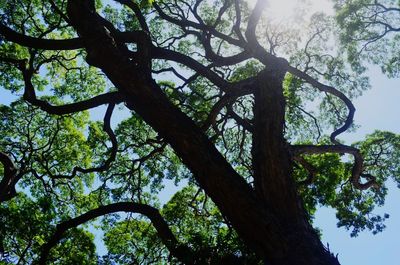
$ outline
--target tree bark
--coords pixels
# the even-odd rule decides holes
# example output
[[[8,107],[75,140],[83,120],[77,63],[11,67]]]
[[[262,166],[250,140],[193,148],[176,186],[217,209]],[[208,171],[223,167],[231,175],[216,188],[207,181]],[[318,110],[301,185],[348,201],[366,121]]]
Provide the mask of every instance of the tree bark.
[[[254,113],[252,150],[254,185],[259,202],[278,219],[283,231],[286,240],[281,247],[277,242],[276,247],[287,248],[287,252],[279,264],[338,264],[334,257],[324,248],[317,234],[310,224],[307,215],[297,191],[296,184],[292,176],[292,165],[289,146],[284,137],[285,115],[285,98],[283,92],[283,82],[287,69],[286,64],[278,62],[261,73],[258,78],[254,93],[254,102],[253,113]]]
[[[294,186],[287,182],[290,177],[288,173],[290,164],[288,154],[281,154],[278,159],[270,161],[265,170],[272,166],[277,171],[281,171],[280,175],[285,175],[286,180],[276,185],[281,190],[274,190],[291,196],[282,195],[283,201],[274,202],[275,195],[263,202],[255,192],[231,166],[197,125],[181,111],[171,103],[153,79],[147,68],[136,64],[126,56],[127,49],[113,39],[112,34],[102,24],[90,1],[82,0],[69,0],[68,5],[68,15],[75,28],[84,41],[88,63],[101,69],[114,84],[126,97],[129,108],[135,111],[167,141],[191,171],[199,184],[218,206],[220,210],[230,221],[238,233],[250,247],[270,264],[274,265],[315,264],[338,264],[324,248],[304,217],[296,193],[292,193]],[[274,145],[283,148],[282,143],[274,143]],[[264,198],[271,196],[262,191]],[[265,181],[262,187],[267,186],[269,181]],[[289,224],[293,219],[293,226]],[[303,224],[298,220],[304,220]]]

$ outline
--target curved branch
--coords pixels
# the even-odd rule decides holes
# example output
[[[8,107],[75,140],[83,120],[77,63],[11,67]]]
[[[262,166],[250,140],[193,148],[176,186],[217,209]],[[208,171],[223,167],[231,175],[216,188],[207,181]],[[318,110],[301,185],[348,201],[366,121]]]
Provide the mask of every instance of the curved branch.
[[[103,206],[101,206],[77,217],[61,223],[57,225],[54,233],[48,241],[42,247],[40,258],[38,264],[45,264],[50,251],[63,237],[64,233],[68,230],[101,216],[118,212],[123,212],[138,213],[144,215],[149,219],[156,230],[161,240],[168,249],[172,255],[185,264],[189,264],[187,262],[193,261],[192,253],[189,248],[180,244],[173,234],[168,225],[157,209],[148,205],[131,202],[121,202]]]
[[[211,45],[211,39],[209,35],[207,36],[203,36],[199,39],[203,45],[205,53],[206,58],[211,61],[212,61],[215,66],[223,66],[234,65],[242,62],[250,58],[252,58],[251,57],[250,53],[246,50],[234,55],[225,57],[220,55],[219,55],[213,51],[213,49]]]
[[[30,70],[19,67],[23,74],[25,86],[23,97],[24,99],[33,105],[38,107],[42,110],[50,114],[61,115],[69,114],[78,112],[86,110],[97,107],[104,104],[116,104],[121,103],[124,99],[123,95],[119,92],[111,92],[99,95],[84,101],[68,104],[57,106],[52,105],[46,101],[37,98],[31,79],[34,73]]]
[[[262,13],[266,7],[267,1],[263,0],[258,0],[255,5],[254,9],[250,15],[246,31],[245,30],[245,35],[249,43],[250,43],[255,46],[259,47],[260,45],[257,39],[256,34],[256,28],[261,18]]]
[[[118,144],[117,139],[111,127],[111,116],[115,106],[114,102],[108,105],[104,118],[104,123],[103,128],[104,130],[108,135],[112,144],[110,154],[107,160],[101,165],[97,167],[89,168],[74,167],[71,174],[69,175],[55,175],[49,176],[53,179],[71,179],[75,177],[78,172],[83,173],[87,173],[100,172],[108,170],[110,167],[112,162],[115,161],[118,149]]]
[[[136,2],[127,0],[113,0],[115,1],[130,8],[133,11],[137,18],[142,29],[147,32],[151,32],[150,31],[147,24],[146,19],[140,9],[140,8]]]
[[[350,146],[342,145],[322,145],[318,146],[314,145],[294,145],[290,147],[292,154],[295,159],[301,154],[313,154],[336,153],[345,153],[353,155],[354,159],[354,164],[352,170],[352,174],[350,180],[354,187],[361,190],[365,190],[371,187],[379,188],[379,184],[376,182],[376,178],[368,174],[363,173],[363,157],[358,149]],[[361,176],[369,180],[365,183],[361,183],[360,180]]]
[[[82,39],[78,38],[59,40],[44,39],[38,38],[33,37],[22,34],[15,31],[1,23],[0,24],[0,33],[7,41],[14,42],[20,45],[28,47],[37,49],[54,50],[73,50],[83,48],[83,44]]]
[[[26,97],[24,93],[24,99],[33,105],[38,107],[42,110],[50,114],[61,115],[69,114],[87,110],[106,104],[117,104],[123,102],[123,98],[124,98],[122,94],[118,92],[110,92],[108,93],[102,94],[86,100],[74,103],[57,106],[52,105],[45,101],[27,96]]]
[[[199,73],[203,76],[210,80],[213,84],[217,86],[223,90],[227,90],[230,85],[226,80],[222,78],[205,66],[194,59],[190,57],[178,52],[157,47],[153,46],[151,52],[151,53],[154,58],[161,59],[170,60],[184,65]]]
[[[349,112],[344,124],[339,128],[332,132],[330,136],[330,140],[335,144],[340,145],[340,144],[336,139],[337,136],[342,133],[349,129],[349,128],[353,122],[354,115],[355,111],[355,107],[349,98],[341,92],[333,87],[325,85],[321,83],[307,74],[296,68],[288,65],[288,72],[294,75],[310,84],[315,87],[320,91],[328,93],[337,97],[342,100],[347,107]]]
[[[233,27],[234,32],[235,32],[238,37],[240,41],[244,43],[245,41],[240,28],[241,28],[241,11],[240,2],[239,0],[235,0],[235,11],[236,19],[235,24]]]
[[[202,126],[202,130],[206,131],[210,126],[214,124],[217,117],[221,110],[231,102],[232,98],[230,95],[227,94],[220,98],[220,99],[212,108],[207,118],[203,124]]]
[[[207,67],[190,57],[178,52],[157,47],[153,46],[151,52],[151,53],[154,58],[161,59],[170,60],[184,65],[195,71],[195,72],[200,74],[209,80],[215,85],[223,91],[227,93],[232,95],[239,96],[248,94],[252,93],[251,85],[253,84],[254,78],[251,78],[239,81],[235,83],[231,83],[222,78],[214,72]],[[241,56],[245,54],[243,53],[238,55]]]

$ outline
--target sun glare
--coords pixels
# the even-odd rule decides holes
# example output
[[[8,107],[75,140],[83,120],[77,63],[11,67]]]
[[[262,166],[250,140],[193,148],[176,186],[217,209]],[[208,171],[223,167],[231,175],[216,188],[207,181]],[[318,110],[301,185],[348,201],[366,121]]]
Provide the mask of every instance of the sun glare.
[[[270,20],[277,21],[294,21],[297,19],[306,19],[311,15],[316,12],[323,12],[327,14],[332,14],[333,10],[332,2],[325,0],[264,0],[267,1],[267,6],[265,14]],[[255,1],[256,0],[250,0]]]
[[[267,11],[266,9],[267,16],[272,18],[273,19],[287,19],[294,16],[296,8],[298,4],[298,1],[294,0],[269,0],[271,1],[267,1]]]

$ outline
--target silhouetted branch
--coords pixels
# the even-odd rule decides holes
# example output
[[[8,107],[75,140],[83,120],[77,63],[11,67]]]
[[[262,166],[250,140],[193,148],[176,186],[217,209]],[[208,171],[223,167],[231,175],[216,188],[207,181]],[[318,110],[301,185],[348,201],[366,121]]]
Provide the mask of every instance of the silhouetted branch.
[[[9,200],[15,196],[16,194],[15,186],[20,177],[19,178],[18,171],[19,171],[17,167],[14,163],[11,157],[5,153],[0,151],[0,162],[3,166],[4,174],[2,179],[0,182],[0,203]]]
[[[254,78],[250,78],[236,82],[231,83],[227,81],[211,70],[210,69],[194,59],[181,53],[174,51],[156,47],[152,47],[151,53],[155,58],[159,59],[163,59],[170,60],[175,62],[180,63],[190,68],[196,72],[200,74],[209,80],[220,89],[225,92],[231,94],[238,96],[246,95],[252,93],[253,90],[251,86],[254,82]]]
[[[115,1],[130,8],[133,11],[137,18],[142,29],[147,32],[150,32],[147,24],[146,19],[140,9],[140,8],[136,2],[127,0],[113,0]]]
[[[155,2],[153,2],[153,5],[160,16],[163,19],[171,23],[181,27],[183,29],[185,29],[189,27],[202,31],[203,33],[207,33],[208,32],[216,37],[221,39],[225,41],[230,44],[240,47],[244,46],[245,44],[246,43],[241,40],[236,39],[217,31],[215,27],[207,25],[203,23],[198,23],[191,21],[187,19],[178,19],[174,17],[170,16],[164,12],[160,6]]]
[[[149,219],[156,230],[161,240],[168,249],[172,255],[187,265],[187,262],[193,261],[192,253],[189,248],[180,244],[173,234],[168,225],[157,209],[148,205],[131,202],[121,202],[99,207],[79,216],[58,224],[55,231],[49,240],[42,247],[40,258],[38,263],[42,265],[46,264],[47,259],[51,249],[63,238],[65,232],[70,229],[78,226],[96,218],[109,214],[119,212],[139,213],[145,216]]]
[[[261,16],[266,6],[267,2],[268,1],[262,0],[257,0],[255,6],[250,15],[247,27],[245,34],[247,40],[251,45],[256,47],[260,47],[260,45],[257,39],[256,32],[256,28],[261,18]]]
[[[346,131],[352,125],[355,111],[355,107],[349,98],[341,92],[333,87],[325,85],[321,83],[304,72],[296,68],[289,66],[287,71],[301,79],[302,79],[308,83],[315,87],[319,90],[335,96],[342,100],[347,107],[349,111],[345,122],[342,126],[331,133],[330,138],[333,143],[340,145],[340,143],[335,139],[338,135]]]
[[[202,127],[202,128],[205,132],[210,126],[214,124],[217,117],[221,110],[231,102],[232,98],[228,95],[224,95],[224,96],[220,98],[220,99],[212,108],[207,118],[203,124]]]
[[[293,159],[300,164],[303,168],[307,170],[309,174],[308,174],[307,178],[303,180],[298,183],[300,185],[310,185],[313,181],[317,173],[317,169],[310,163],[300,156],[297,156],[293,158]]]
[[[253,133],[254,130],[253,125],[250,120],[244,119],[237,114],[233,109],[231,105],[229,105],[227,109],[227,111],[228,115],[234,119],[237,123],[249,132]]]
[[[363,173],[363,157],[358,149],[350,146],[342,145],[322,145],[318,146],[314,145],[294,145],[290,147],[294,158],[300,155],[307,154],[314,154],[337,153],[342,153],[351,154],[354,158],[354,164],[352,170],[352,174],[350,180],[354,187],[358,189],[363,190],[370,188],[370,187],[379,188],[376,178],[368,174]],[[361,176],[369,180],[365,183],[361,183],[360,180]]]
[[[76,49],[83,48],[83,44],[82,39],[78,38],[59,40],[54,40],[37,38],[25,35],[17,32],[8,27],[1,23],[0,24],[0,34],[8,41],[17,43],[24,46],[37,49],[54,50],[72,50]]]
[[[79,173],[89,173],[106,171],[110,168],[111,164],[115,160],[118,149],[118,143],[115,135],[112,129],[110,124],[111,116],[115,106],[112,102],[108,107],[105,114],[104,118],[104,122],[103,129],[108,135],[112,144],[109,157],[103,164],[97,167],[87,168],[78,167],[74,167],[70,175],[49,175],[53,179],[71,179],[75,177]]]

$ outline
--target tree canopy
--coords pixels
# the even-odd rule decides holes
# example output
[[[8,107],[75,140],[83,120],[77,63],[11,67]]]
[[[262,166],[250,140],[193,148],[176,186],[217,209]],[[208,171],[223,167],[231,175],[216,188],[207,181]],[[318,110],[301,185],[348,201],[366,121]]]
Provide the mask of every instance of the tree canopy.
[[[298,7],[297,15],[285,20],[273,17],[266,1],[222,0],[166,0],[160,1],[102,0],[0,0],[0,88],[11,92],[19,98],[10,104],[0,106],[0,264],[253,264],[290,265],[339,264],[337,258],[320,241],[319,232],[311,225],[317,207],[331,207],[336,210],[339,226],[345,226],[353,237],[366,228],[374,233],[382,231],[388,214],[377,215],[374,208],[383,204],[387,191],[385,183],[390,178],[400,185],[400,136],[391,132],[377,131],[350,145],[341,140],[341,134],[358,129],[353,120],[356,109],[351,101],[369,88],[367,65],[372,63],[380,65],[384,73],[391,77],[399,76],[400,2],[393,0],[335,0],[335,17],[320,13],[308,14],[306,5]],[[96,253],[95,231],[101,231],[105,255]],[[170,199],[162,195],[174,185],[177,191]]]

